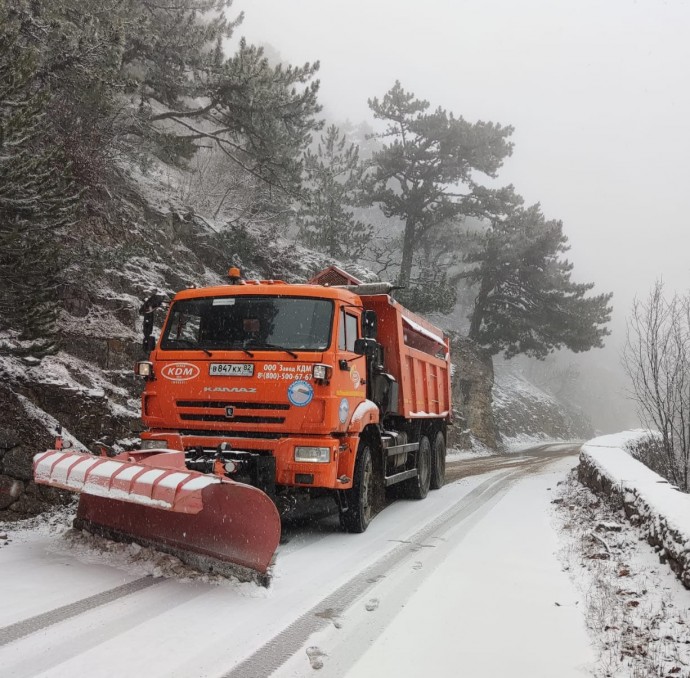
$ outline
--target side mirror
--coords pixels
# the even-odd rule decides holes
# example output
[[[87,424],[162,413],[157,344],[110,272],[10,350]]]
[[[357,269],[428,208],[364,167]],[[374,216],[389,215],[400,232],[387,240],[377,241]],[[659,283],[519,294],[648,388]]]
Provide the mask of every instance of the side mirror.
[[[146,346],[146,342],[150,339],[154,328],[154,316],[153,312],[149,312],[144,315],[143,322],[144,347]]]
[[[148,355],[155,347],[157,339],[156,337],[149,334],[149,335],[144,338],[142,344],[143,351]]]
[[[361,331],[362,337],[369,339],[375,339],[377,335],[377,315],[375,311],[371,310],[364,310],[361,317]]]
[[[370,359],[372,358],[376,358],[378,354],[379,346],[375,340],[371,338],[360,338],[355,341],[354,348],[354,352],[359,355],[363,355]]]
[[[146,351],[147,343],[153,331],[154,325],[154,311],[162,306],[165,299],[164,295],[154,294],[145,301],[140,308],[139,312],[143,317],[144,350]]]

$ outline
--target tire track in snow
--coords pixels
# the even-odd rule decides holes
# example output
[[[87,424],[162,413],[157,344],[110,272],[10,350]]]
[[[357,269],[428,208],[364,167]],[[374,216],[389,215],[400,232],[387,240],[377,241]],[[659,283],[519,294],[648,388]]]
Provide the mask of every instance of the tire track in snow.
[[[514,504],[505,498],[525,481],[552,472],[548,467],[562,458],[554,457],[550,459],[539,459],[510,475],[504,489],[465,519],[450,525],[438,547],[423,553],[423,576],[415,576],[404,567],[399,567],[369,593],[378,597],[381,603],[375,614],[366,614],[365,599],[358,599],[342,616],[343,631],[338,633],[326,630],[310,638],[287,663],[272,675],[276,678],[305,676],[304,645],[316,646],[323,655],[323,667],[319,674],[323,678],[348,678],[352,676],[393,675],[398,668],[407,675],[527,676],[537,672],[540,676],[581,675],[580,670],[543,672],[538,660],[531,672],[518,669],[512,672],[505,666],[497,673],[491,659],[492,640],[477,655],[482,667],[474,666],[468,673],[453,659],[443,668],[443,661],[437,657],[434,642],[444,643],[452,657],[455,650],[452,644],[461,637],[450,632],[444,636],[433,632],[422,639],[414,632],[405,640],[412,646],[421,642],[420,648],[429,648],[421,663],[398,666],[384,668],[367,657],[361,665],[359,661],[377,642],[378,637],[385,634],[384,640],[376,649],[380,654],[381,648],[393,649],[389,644],[401,627],[396,620],[408,603],[415,605],[423,599],[432,611],[435,599],[454,601],[455,610],[460,610],[470,628],[473,628],[471,605],[466,608],[464,599],[448,592],[443,578],[435,578],[434,572],[444,566],[444,577],[460,576],[460,581],[478,594],[483,610],[495,595],[489,583],[489,591],[454,567],[448,567],[448,558],[458,558],[458,552],[464,552],[463,558],[476,559],[475,564],[490,558],[491,563],[499,565],[491,574],[504,583],[504,593],[508,599],[514,582],[509,570],[500,569],[500,557],[507,551],[502,538],[485,538],[492,533],[488,525],[497,525],[496,514],[510,521]],[[446,606],[445,617],[406,618],[407,623],[402,628],[403,633],[418,621],[431,631],[437,622],[452,619]],[[419,589],[428,584],[423,598],[414,599]],[[526,648],[533,635],[528,632],[522,643]],[[502,599],[498,599],[497,613],[501,615]],[[511,638],[512,628],[503,629],[504,634]],[[521,540],[518,528],[510,532]],[[478,650],[470,644],[470,654]],[[385,662],[385,652],[378,656]],[[548,558],[548,553],[541,553],[540,557]]]
[[[446,467],[446,479],[447,483],[463,478],[483,474],[499,469],[506,469],[530,466],[540,460],[553,460],[565,456],[570,456],[578,453],[582,443],[566,442],[544,444],[526,449],[518,453],[499,454],[473,459],[449,460]]]
[[[162,582],[164,578],[155,578],[151,576],[146,576],[117,587],[91,596],[72,603],[29,618],[25,620],[0,628],[0,647],[46,628],[94,609]]]
[[[370,566],[355,576],[298,618],[251,655],[224,674],[222,678],[244,678],[271,675],[298,651],[312,634],[328,626],[332,622],[323,615],[324,610],[343,610],[349,607],[361,596],[374,586],[376,582],[409,558],[416,557],[415,553],[426,540],[438,536],[480,510],[499,494],[505,492],[513,481],[526,472],[551,461],[540,459],[534,464],[523,464],[520,470],[503,472],[486,480],[451,508],[419,530],[405,542],[396,547]]]
[[[329,657],[322,670],[323,678],[345,678],[362,653],[373,644],[376,638],[386,630],[420,585],[420,578],[413,575],[413,571],[423,570],[422,581],[430,577],[456,547],[476,528],[482,530],[482,520],[501,500],[514,484],[528,476],[542,472],[546,466],[557,460],[553,458],[534,458],[528,463],[521,464],[520,468],[504,474],[505,481],[487,498],[482,497],[479,505],[467,508],[452,522],[446,522],[443,530],[431,539],[438,540],[437,548],[418,554],[419,559],[408,572],[399,566],[381,585],[385,586],[389,582],[385,592],[375,589],[370,593],[380,597],[381,607],[377,606],[377,614],[368,617],[365,623],[350,624],[347,616],[343,615],[343,626],[346,630],[340,642],[331,646],[323,655]],[[293,674],[277,672],[278,676]],[[323,647],[318,640],[313,643]]]

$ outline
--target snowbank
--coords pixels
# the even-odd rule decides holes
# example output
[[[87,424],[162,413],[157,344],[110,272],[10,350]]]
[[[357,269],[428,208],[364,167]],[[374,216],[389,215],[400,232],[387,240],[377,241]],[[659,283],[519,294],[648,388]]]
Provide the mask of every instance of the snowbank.
[[[690,495],[682,493],[665,479],[631,456],[628,446],[657,433],[647,430],[636,430],[600,437],[589,441],[581,448],[579,472],[580,480],[594,490],[608,495],[621,505],[631,522],[638,525],[644,532],[649,543],[657,549],[662,560],[667,561],[685,587],[690,589]]]

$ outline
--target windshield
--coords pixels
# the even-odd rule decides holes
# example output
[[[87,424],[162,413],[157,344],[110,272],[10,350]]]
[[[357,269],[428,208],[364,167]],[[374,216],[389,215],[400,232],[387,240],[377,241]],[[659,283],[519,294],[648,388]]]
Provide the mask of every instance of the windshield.
[[[298,297],[244,296],[208,298],[178,301],[174,305],[164,332],[161,348],[165,350],[205,349],[238,350],[249,348],[273,350],[293,349],[306,350],[325,350],[330,344],[333,309],[333,302],[329,300]]]

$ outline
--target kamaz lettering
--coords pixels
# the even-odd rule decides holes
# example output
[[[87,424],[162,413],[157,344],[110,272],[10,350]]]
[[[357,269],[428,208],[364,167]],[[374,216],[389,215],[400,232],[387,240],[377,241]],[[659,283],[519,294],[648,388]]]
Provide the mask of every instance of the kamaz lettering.
[[[210,392],[241,393],[256,393],[257,388],[245,387],[204,387],[203,392]]]

